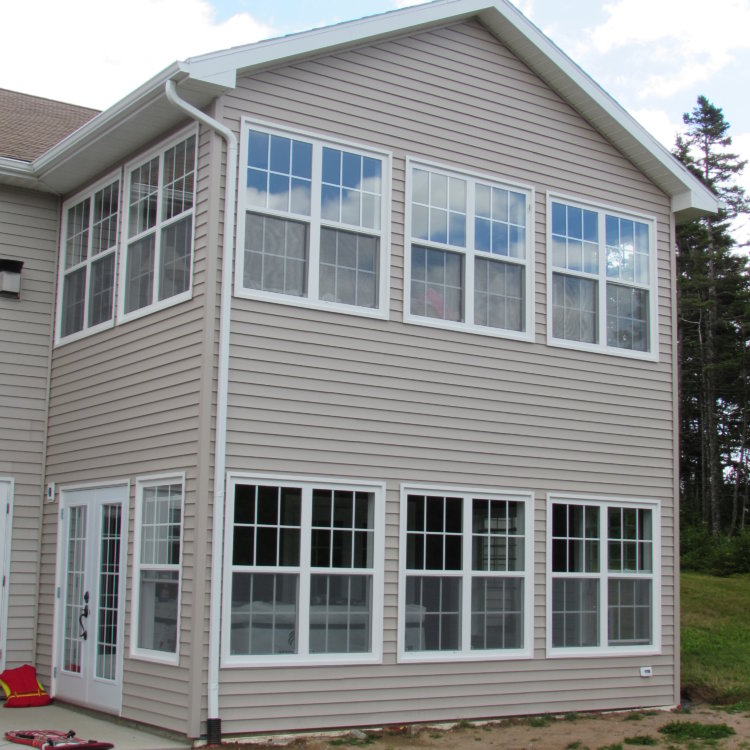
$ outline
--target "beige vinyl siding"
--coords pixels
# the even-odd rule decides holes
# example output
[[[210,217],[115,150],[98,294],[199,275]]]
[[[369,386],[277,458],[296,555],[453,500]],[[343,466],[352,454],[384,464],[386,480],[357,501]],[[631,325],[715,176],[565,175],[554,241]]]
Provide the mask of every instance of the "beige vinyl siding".
[[[480,25],[472,21],[274,69],[240,80],[236,91],[223,97],[226,122],[238,131],[242,115],[389,151],[393,153],[390,320],[383,321],[249,300],[235,300],[232,325],[227,462],[229,471],[380,480],[387,482],[384,648],[383,665],[315,668],[223,668],[220,675],[222,731],[231,733],[673,704],[675,695],[674,430],[671,290],[672,283],[669,199]],[[399,520],[399,486],[404,482],[526,490],[535,493],[534,656],[531,660],[398,665],[396,657]],[[529,343],[403,323],[405,180],[407,156],[535,188],[535,342]],[[662,652],[658,656],[546,659],[546,496],[561,492],[658,500],[662,509]],[[659,362],[650,362],[547,346],[546,199],[548,191],[656,217],[658,234]],[[655,677],[644,681],[637,668],[652,665]]]
[[[9,582],[6,667],[35,662],[34,637],[37,606],[38,563],[43,477],[44,438],[55,265],[58,231],[58,199],[52,196],[0,185],[0,257],[24,261],[20,299],[0,298],[0,362],[0,409],[4,415],[0,434],[0,476],[14,479],[13,520]]]
[[[203,569],[202,535],[209,509],[198,489],[205,481],[198,453],[204,359],[204,325],[214,310],[206,311],[207,298],[214,305],[213,294],[206,295],[206,269],[213,260],[216,246],[207,229],[208,183],[204,173],[197,177],[192,299],[60,346],[53,350],[49,424],[47,477],[59,487],[123,480],[130,481],[130,500],[126,605],[122,625],[125,629],[122,716],[184,733],[190,733],[189,703],[194,692],[203,689],[194,678],[193,652],[201,654],[206,646],[199,633],[193,638],[194,586],[196,553]],[[183,525],[179,666],[164,665],[130,657],[130,642],[134,635],[132,613],[135,482],[138,477],[184,472],[186,477]],[[59,505],[45,506],[42,558],[39,651],[46,675],[52,666],[54,595]],[[201,131],[198,156],[199,170],[206,171],[213,136]]]

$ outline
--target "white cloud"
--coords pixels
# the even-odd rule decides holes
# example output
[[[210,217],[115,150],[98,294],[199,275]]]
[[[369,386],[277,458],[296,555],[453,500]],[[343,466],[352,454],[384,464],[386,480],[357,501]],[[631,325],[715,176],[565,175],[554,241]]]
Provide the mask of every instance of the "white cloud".
[[[750,0],[712,0],[709,8],[703,0],[616,0],[603,7],[608,16],[607,21],[589,31],[590,50],[602,55],[616,55],[624,50],[630,59],[644,63],[638,74],[641,78],[638,92],[640,97],[667,96],[688,88],[694,88],[731,64],[739,51],[750,49]],[[647,63],[657,63],[661,73],[652,74],[653,66]]]
[[[747,195],[750,197],[750,132],[746,132],[738,135],[733,135],[730,150],[735,153],[748,162],[738,182],[745,190]],[[741,217],[733,223],[732,232],[738,244],[746,245],[750,244],[750,216],[745,215]]]
[[[253,42],[274,35],[274,29],[242,12],[218,24],[214,10],[208,0],[130,0],[126,3],[101,0],[29,0],[3,4],[4,39],[0,49],[0,86],[24,92],[93,107],[106,108],[174,61],[219,49]]]
[[[684,127],[681,121],[677,122],[673,121],[666,111],[659,109],[641,108],[643,109],[634,109],[629,112],[640,124],[664,146],[671,151],[675,143],[675,137],[677,133],[683,131]]]

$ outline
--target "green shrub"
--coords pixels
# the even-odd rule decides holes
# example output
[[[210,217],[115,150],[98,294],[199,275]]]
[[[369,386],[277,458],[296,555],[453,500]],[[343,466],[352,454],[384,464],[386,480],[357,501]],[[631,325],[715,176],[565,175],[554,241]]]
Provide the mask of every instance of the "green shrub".
[[[712,535],[705,526],[685,526],[681,530],[680,558],[682,570],[692,571],[719,576],[728,576],[733,574],[750,572],[750,530],[746,529],[734,536]]]

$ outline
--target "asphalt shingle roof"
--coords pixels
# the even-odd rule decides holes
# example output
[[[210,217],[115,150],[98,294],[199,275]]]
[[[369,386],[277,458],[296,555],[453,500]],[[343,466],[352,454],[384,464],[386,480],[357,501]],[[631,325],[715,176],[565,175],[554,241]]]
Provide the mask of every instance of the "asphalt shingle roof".
[[[98,110],[21,93],[0,88],[0,156],[30,162],[39,156],[96,115]]]

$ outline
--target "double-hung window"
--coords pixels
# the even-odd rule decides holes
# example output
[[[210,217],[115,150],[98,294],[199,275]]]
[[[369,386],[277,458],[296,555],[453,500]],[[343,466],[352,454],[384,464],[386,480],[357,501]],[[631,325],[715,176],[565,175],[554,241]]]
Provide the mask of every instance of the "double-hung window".
[[[399,655],[402,660],[516,658],[531,655],[532,539],[531,495],[472,491],[449,491],[415,486],[402,488],[402,509],[401,582]]]
[[[120,180],[110,178],[82,196],[78,196],[64,203],[60,266],[60,290],[58,300],[57,341],[72,338],[112,325],[114,310],[114,287],[120,194]]]
[[[179,650],[180,592],[183,505],[184,501],[184,476],[143,478],[137,481],[136,538],[134,557],[134,624],[131,642],[131,655],[169,663],[177,663]]]
[[[190,297],[192,277],[196,158],[197,136],[192,134],[162,148],[137,164],[126,169],[125,203],[127,216],[120,284],[119,317],[125,320],[184,300]]]
[[[651,652],[658,650],[660,613],[658,561],[659,517],[658,504],[648,503],[589,500],[562,497],[550,499],[548,510],[549,540],[548,551],[550,584],[548,604],[549,620],[548,648],[551,655],[644,651]]]
[[[240,211],[236,287],[237,295],[291,304],[300,304],[376,316],[386,316],[388,275],[387,246],[389,159],[384,153],[339,144],[246,123],[243,133],[244,188],[240,190]]]
[[[407,244],[405,321],[409,322],[471,330],[483,333],[529,339],[533,334],[532,308],[533,258],[532,190],[504,185],[485,179],[409,161],[407,186],[409,240]]]
[[[549,342],[579,348],[652,358],[656,357],[656,328],[655,223],[652,219],[624,214],[617,211],[578,204],[551,196],[548,203],[548,256],[551,311]]]
[[[228,665],[363,662],[379,660],[382,649],[382,595],[384,498],[382,485],[237,477],[231,480],[227,522],[225,613],[224,662]]]

